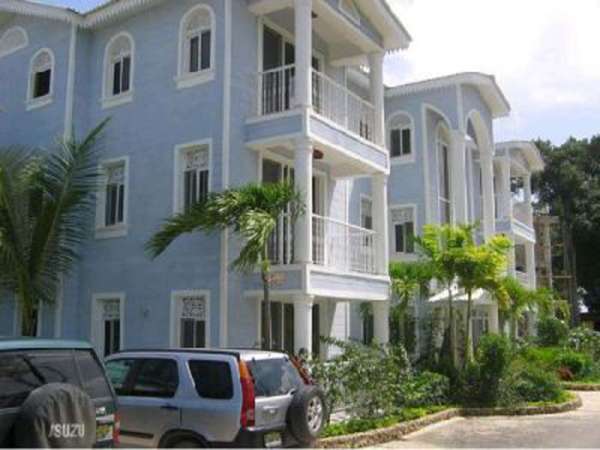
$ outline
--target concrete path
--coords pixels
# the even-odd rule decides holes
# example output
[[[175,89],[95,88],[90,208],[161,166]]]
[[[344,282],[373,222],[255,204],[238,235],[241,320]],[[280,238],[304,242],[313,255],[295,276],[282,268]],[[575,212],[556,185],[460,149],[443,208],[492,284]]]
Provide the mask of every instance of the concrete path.
[[[389,443],[382,446],[388,448],[600,448],[600,392],[578,392],[583,401],[583,407],[576,411],[553,415],[507,417],[457,418],[425,429],[407,436],[403,440]]]

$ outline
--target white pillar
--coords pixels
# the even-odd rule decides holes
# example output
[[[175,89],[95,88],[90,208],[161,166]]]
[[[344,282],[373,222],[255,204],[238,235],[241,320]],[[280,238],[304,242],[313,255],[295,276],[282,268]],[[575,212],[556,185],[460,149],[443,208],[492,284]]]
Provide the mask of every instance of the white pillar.
[[[527,273],[529,281],[529,288],[535,289],[537,284],[536,281],[535,258],[535,246],[533,242],[528,242],[525,244],[526,258],[526,263]]]
[[[527,221],[527,225],[533,226],[533,206],[531,178],[531,174],[527,174],[523,177],[524,195],[524,199],[526,207]]]
[[[451,158],[450,167],[452,188],[451,186],[452,200],[454,208],[454,222],[457,224],[466,224],[468,221],[467,208],[467,190],[466,167],[466,138],[464,132],[454,129],[451,133]]]
[[[495,228],[496,224],[494,174],[493,154],[491,149],[485,149],[480,149],[480,160],[482,175],[483,219],[483,227],[484,237],[487,241],[495,232]]]
[[[374,123],[374,136],[376,144],[384,145],[385,140],[384,97],[383,63],[384,61],[384,52],[369,53],[369,66],[370,94],[370,98],[375,110]]]
[[[499,201],[500,217],[503,219],[508,219],[512,218],[512,203],[511,180],[511,173],[510,162],[507,158],[503,158],[500,162],[499,168],[500,166]]]
[[[497,303],[492,305],[490,305],[488,313],[488,320],[489,332],[493,334],[497,334],[500,332],[499,327],[499,312]]]
[[[295,261],[299,263],[312,263],[312,215],[313,207],[312,203],[313,153],[312,142],[306,138],[298,138],[296,141],[294,170],[295,170],[295,188],[300,194],[302,203],[305,205],[305,213],[298,218],[295,225],[294,251],[295,257]]]
[[[314,300],[312,296],[300,296],[294,299],[294,353],[299,354],[301,350],[305,350],[310,354],[312,351],[312,315]]]
[[[389,269],[388,232],[387,183],[389,178],[384,174],[377,174],[372,177],[373,219],[373,227],[376,234],[375,239],[375,263],[378,274],[388,274]]]
[[[374,328],[374,338],[376,343],[380,344],[385,345],[389,343],[389,311],[390,305],[389,301],[385,301],[381,302],[373,302]]]
[[[313,0],[294,0],[295,16],[295,63],[296,67],[295,72],[295,79],[296,87],[295,92],[296,106],[309,109],[312,105],[312,8]]]

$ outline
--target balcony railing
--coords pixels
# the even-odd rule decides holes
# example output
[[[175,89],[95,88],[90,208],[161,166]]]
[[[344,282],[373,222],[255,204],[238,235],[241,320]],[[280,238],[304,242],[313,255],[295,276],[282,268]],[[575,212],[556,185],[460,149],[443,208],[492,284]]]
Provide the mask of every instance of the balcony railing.
[[[513,215],[514,219],[518,221],[527,226],[532,227],[533,223],[532,210],[530,206],[523,202],[518,203],[513,203]]]
[[[345,272],[351,272],[371,274],[376,274],[376,235],[374,231],[355,226],[333,219],[316,215],[313,215],[313,260],[315,264]]]
[[[376,274],[376,232],[329,218],[312,214],[313,264],[337,270],[346,273]],[[293,264],[294,260],[293,250],[294,246],[294,236],[292,223],[287,215],[283,215],[280,219],[275,231],[271,237],[269,244],[269,258],[274,265],[288,265]]]
[[[516,277],[524,286],[529,287],[530,283],[530,278],[528,273],[526,272],[521,271],[517,270],[516,273]]]
[[[312,100],[314,112],[355,134],[365,139],[375,143],[375,110],[372,105],[355,94],[339,83],[322,73],[312,69]],[[258,103],[257,112],[260,117],[289,111],[295,107],[295,65],[288,65],[258,73]]]

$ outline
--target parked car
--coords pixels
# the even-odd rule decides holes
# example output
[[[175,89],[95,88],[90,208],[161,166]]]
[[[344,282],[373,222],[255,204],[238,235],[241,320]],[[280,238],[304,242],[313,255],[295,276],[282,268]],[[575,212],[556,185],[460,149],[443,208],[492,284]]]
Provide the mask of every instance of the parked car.
[[[113,447],[118,441],[119,424],[117,410],[117,397],[107,378],[102,364],[90,344],[82,342],[34,339],[0,339],[0,447]]]
[[[325,424],[326,415],[323,391],[308,380],[284,353],[249,350],[196,350],[180,349],[156,351],[127,351],[110,356],[106,362],[107,372],[117,392],[121,416],[121,441],[124,446],[160,447],[181,448],[218,446],[237,447],[262,447],[309,446],[315,441]]]

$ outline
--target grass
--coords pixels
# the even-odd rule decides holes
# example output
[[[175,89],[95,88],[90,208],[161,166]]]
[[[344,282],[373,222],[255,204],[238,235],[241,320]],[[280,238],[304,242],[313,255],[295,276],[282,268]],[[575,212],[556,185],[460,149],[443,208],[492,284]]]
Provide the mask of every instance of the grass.
[[[526,406],[553,406],[559,404],[565,403],[572,400],[576,398],[575,394],[562,390],[557,398],[551,401],[532,402],[528,402]]]
[[[399,423],[411,421],[448,409],[448,406],[429,406],[431,407],[409,408],[404,408],[398,414],[379,418],[367,419],[351,419],[347,421],[328,425],[322,434],[322,438],[335,437],[339,436],[364,432],[376,429],[385,428],[395,425]]]

